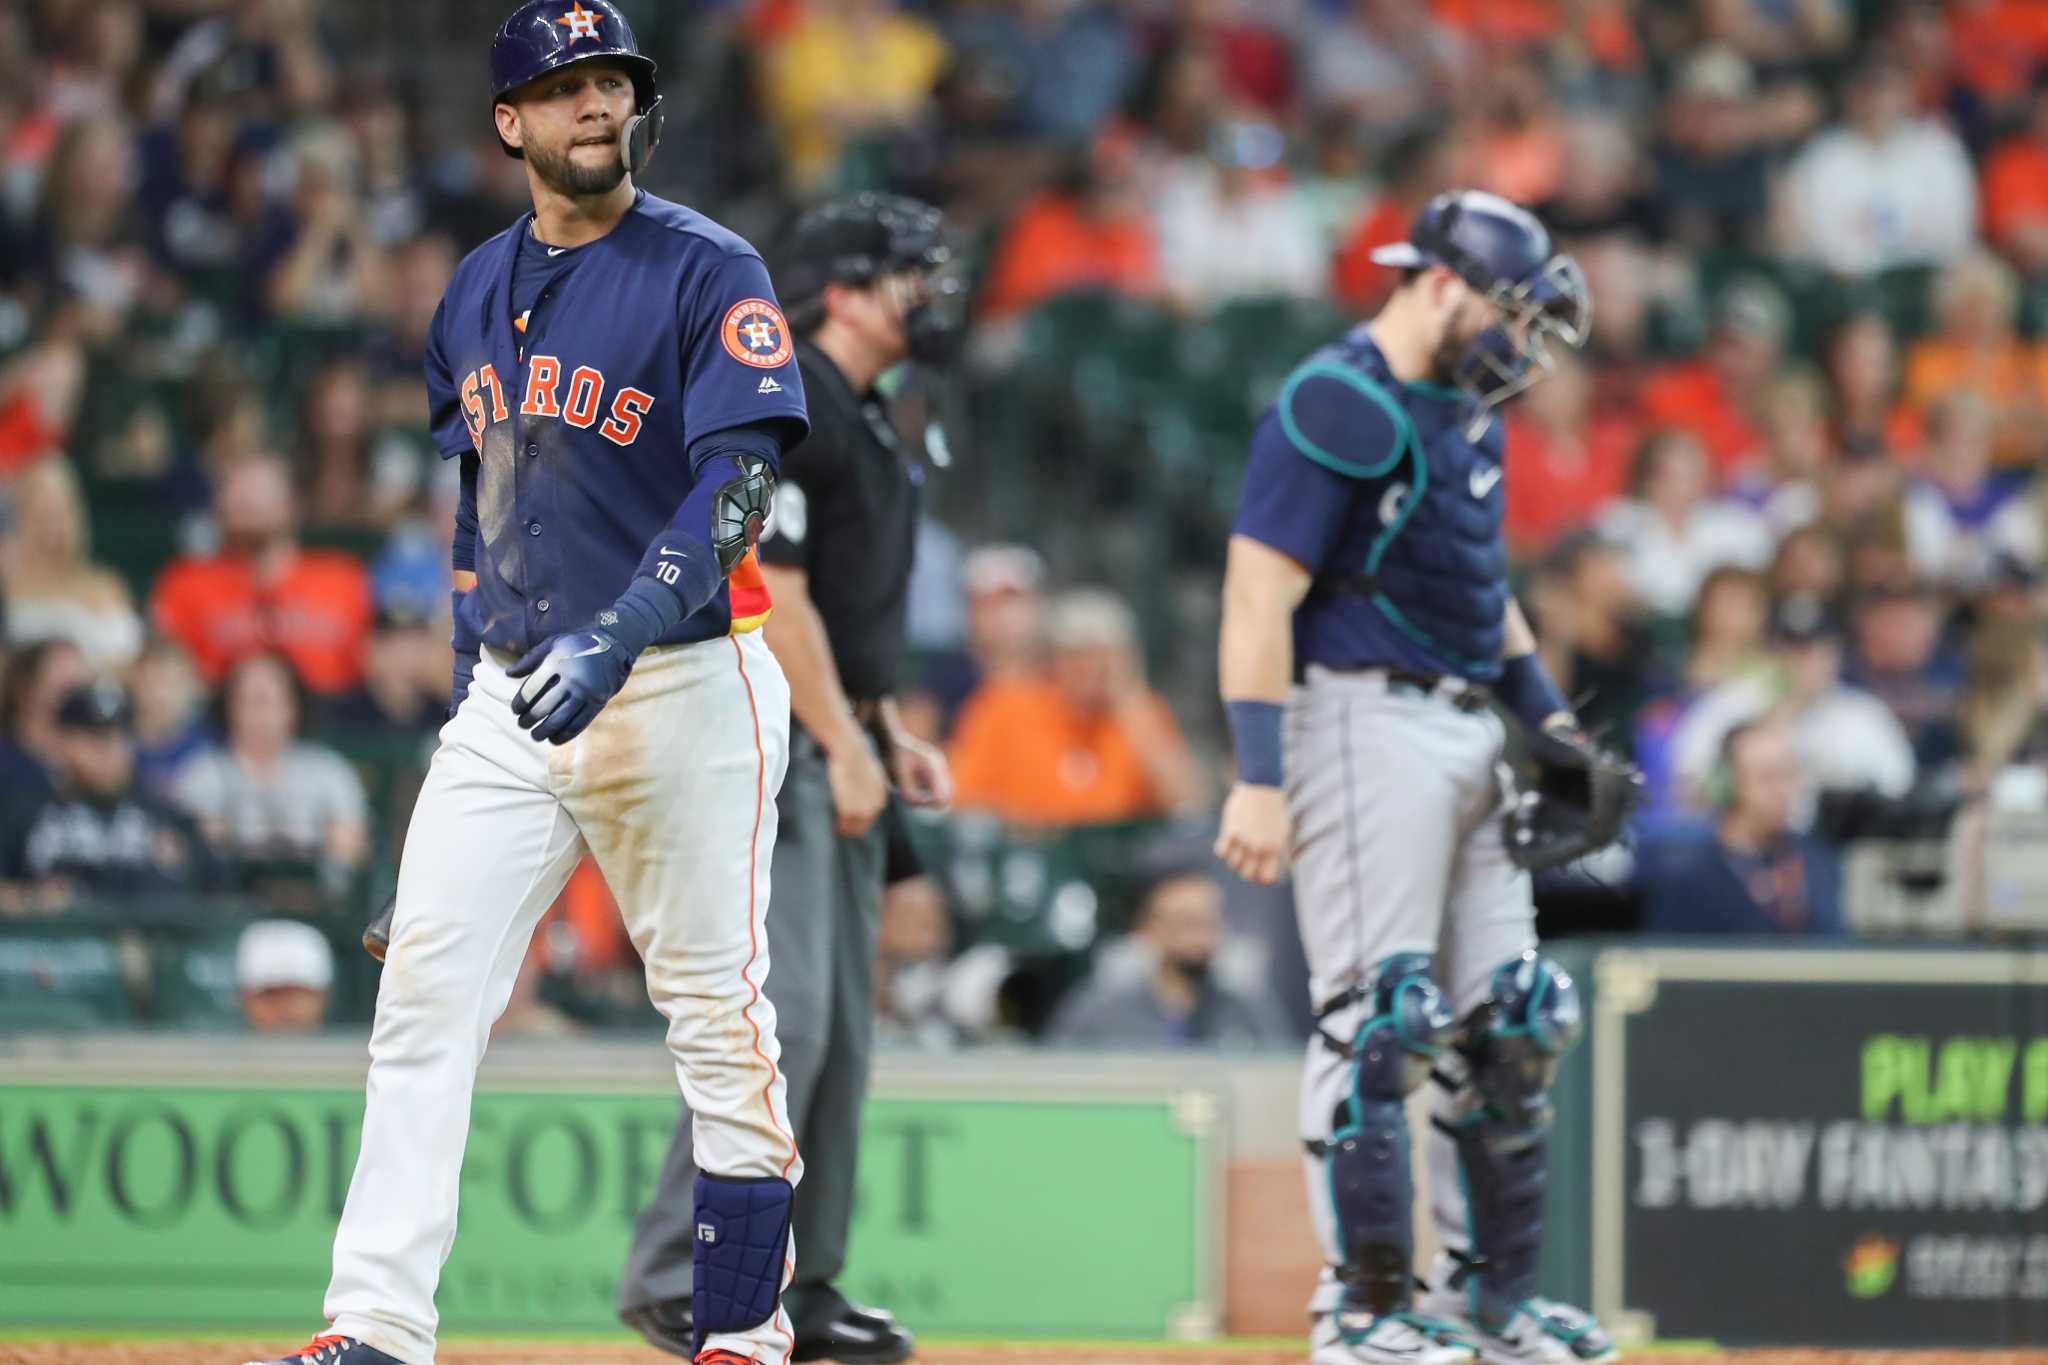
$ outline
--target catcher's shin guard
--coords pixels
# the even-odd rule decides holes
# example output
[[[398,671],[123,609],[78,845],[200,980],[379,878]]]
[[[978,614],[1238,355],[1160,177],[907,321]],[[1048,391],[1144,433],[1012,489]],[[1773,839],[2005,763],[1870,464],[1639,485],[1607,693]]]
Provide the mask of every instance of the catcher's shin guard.
[[[1413,1185],[1405,1097],[1424,1083],[1455,1026],[1454,1015],[1430,975],[1431,955],[1405,952],[1383,960],[1359,987],[1323,1007],[1325,1021],[1364,1004],[1366,1016],[1345,1040],[1319,1027],[1321,1041],[1351,1062],[1350,1082],[1333,1115],[1330,1138],[1307,1144],[1311,1155],[1323,1158],[1342,1261],[1336,1273],[1346,1288],[1347,1305],[1383,1315],[1405,1309],[1410,1301],[1413,1248]]]
[[[699,1174],[695,1181],[696,1241],[693,1265],[694,1352],[702,1354],[708,1336],[749,1330],[770,1320],[777,1310],[787,1260],[793,1195],[791,1182],[779,1178],[731,1179]]]
[[[1462,1284],[1474,1322],[1493,1331],[1534,1295],[1544,1228],[1552,1110],[1548,1096],[1560,1058],[1581,1035],[1582,1009],[1576,984],[1560,965],[1531,951],[1499,967],[1491,979],[1488,999],[1467,1018],[1456,1046],[1465,1074],[1451,1118],[1435,1122],[1455,1143],[1466,1211],[1469,1244],[1462,1256]]]

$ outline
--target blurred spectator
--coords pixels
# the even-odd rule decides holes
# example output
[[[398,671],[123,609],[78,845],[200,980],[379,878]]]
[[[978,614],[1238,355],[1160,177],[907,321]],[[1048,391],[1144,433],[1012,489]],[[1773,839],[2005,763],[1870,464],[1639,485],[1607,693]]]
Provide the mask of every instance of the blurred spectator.
[[[2010,268],[1991,252],[1976,251],[1947,268],[1936,284],[1935,299],[1939,330],[1913,345],[1907,361],[1903,401],[1923,414],[1948,395],[1961,391],[1973,394],[1989,407],[1994,426],[1994,457],[2003,464],[2027,462],[2048,450],[2048,349],[2018,339],[2019,285]]]
[[[1989,620],[1978,627],[1971,639],[1967,688],[1957,715],[1969,784],[1979,790],[1991,787],[2002,771],[2014,764],[2042,765],[2048,758],[2048,649],[2035,622],[2024,620]]]
[[[1826,389],[1817,375],[1802,368],[1781,373],[1766,384],[1758,407],[1762,462],[1734,482],[1730,490],[1737,500],[1757,510],[1773,535],[1781,535],[1817,520],[1824,511],[1824,490],[1832,458]]]
[[[1240,992],[1218,980],[1216,968],[1223,930],[1222,887],[1207,870],[1186,870],[1168,874],[1149,889],[1133,923],[1130,953],[1118,953],[1116,946],[1099,951],[1094,974],[1060,1005],[1048,1033],[1048,1041],[1064,1046],[1146,1049],[1193,1047],[1239,1049],[1287,1045],[1293,1040],[1283,1020],[1260,995]]]
[[[1583,361],[1572,355],[1559,355],[1551,375],[1510,408],[1506,419],[1506,531],[1510,552],[1523,557],[1543,552],[1562,533],[1581,527],[1601,507],[1623,491],[1635,432],[1620,413],[1595,411],[1591,375]]]
[[[1636,728],[1637,714],[1658,683],[1651,666],[1651,650],[1639,622],[1641,604],[1628,579],[1628,563],[1621,549],[1590,530],[1567,535],[1542,562],[1529,602],[1538,624],[1538,636],[1546,665],[1564,693],[1575,700],[1575,711],[1583,725],[1596,734],[1626,736]]]
[[[1815,523],[1792,530],[1780,542],[1769,572],[1769,595],[1771,599],[1804,598],[1820,602],[1832,601],[1840,593],[1845,575],[1842,546],[1830,525]]]
[[[298,447],[295,458],[308,526],[391,528],[419,495],[428,464],[420,447],[392,433],[374,431],[369,376],[363,363],[350,357],[327,364],[313,374],[304,392]]]
[[[1895,452],[1901,456],[1918,442],[1918,420],[1900,401],[1901,369],[1892,327],[1882,313],[1866,310],[1853,313],[1834,329],[1827,344],[1827,371],[1835,408],[1835,447],[1846,454],[1860,450],[1880,456]]]
[[[55,774],[60,761],[60,745],[55,716],[63,697],[91,678],[91,670],[81,650],[67,638],[56,637],[14,650],[7,660],[4,690],[0,690],[0,792],[24,796],[47,795],[55,791]]]
[[[930,696],[941,720],[942,732],[950,734],[968,697],[991,681],[1021,681],[1039,676],[1044,663],[1046,602],[1043,590],[1044,563],[1038,552],[1024,545],[1002,544],[981,547],[967,555],[960,575],[966,599],[965,649],[928,660],[920,690]]]
[[[2030,277],[2048,276],[2048,64],[2035,71],[2026,125],[1992,151],[1984,164],[1982,210],[1987,238]]]
[[[1667,814],[1680,804],[1673,744],[1680,725],[1698,699],[1730,680],[1766,669],[1765,631],[1769,613],[1769,586],[1760,574],[1734,566],[1723,566],[1709,573],[1700,587],[1691,616],[1680,675],[1672,695],[1660,699],[1642,710],[1635,729],[1634,758],[1644,774],[1648,812]]]
[[[449,238],[437,234],[411,239],[392,250],[388,267],[391,277],[385,328],[371,338],[363,353],[372,386],[369,421],[381,427],[420,428],[427,424],[427,399],[423,376],[429,328],[457,264],[457,253]]]
[[[1852,650],[1844,672],[1849,681],[1880,699],[1900,722],[1913,745],[1917,766],[1924,773],[1936,773],[1957,758],[1960,748],[1958,715],[1964,691],[1965,673],[1962,657],[1943,638],[1944,602],[1925,585],[1906,577],[1874,586],[1859,594],[1852,617]]]
[[[1710,497],[1706,452],[1697,438],[1685,430],[1665,430],[1646,439],[1636,456],[1630,480],[1630,497],[1609,505],[1599,524],[1603,534],[1622,548],[1628,559],[1628,581],[1639,598],[1655,614],[1670,617],[1685,615],[1705,574],[1724,563],[1760,570],[1769,564],[1774,544],[1761,516],[1738,502]]]
[[[1903,796],[1912,786],[1917,772],[1912,746],[1897,718],[1876,697],[1842,682],[1841,625],[1823,605],[1801,598],[1779,603],[1772,619],[1773,667],[1769,672],[1740,674],[1704,695],[1682,721],[1673,740],[1676,779],[1682,798],[1691,806],[1705,803],[1725,737],[1734,727],[1775,713],[1788,722],[1804,783],[1796,822],[1804,828],[1819,791],[1870,792],[1889,797]]]
[[[778,131],[790,177],[803,190],[814,192],[828,188],[842,151],[858,140],[884,133],[914,117],[933,90],[948,55],[943,38],[922,18],[902,11],[896,0],[806,0],[789,29],[773,41],[766,53],[766,108]]]
[[[1280,159],[1286,143],[1278,127],[1263,123],[1224,123],[1215,129],[1208,155],[1181,158],[1154,201],[1162,281],[1168,296],[1188,311],[1205,312],[1234,299],[1277,295],[1309,299],[1322,297],[1329,274],[1325,248],[1312,213],[1285,178]]]
[[[1727,44],[1758,62],[1791,65],[1812,63],[1841,52],[1854,33],[1852,8],[1842,0],[1700,0],[1696,7],[1704,34],[1711,40]]]
[[[158,116],[167,116],[192,95],[194,86],[232,94],[245,120],[258,125],[317,110],[333,93],[333,72],[315,28],[316,0],[236,0],[231,5],[206,7],[224,12],[188,27],[162,61],[152,101]]]
[[[188,653],[177,642],[159,637],[145,645],[133,669],[134,730],[138,781],[142,789],[159,796],[169,796],[175,775],[191,759],[214,741],[205,719],[207,694]]]
[[[1376,311],[1399,280],[1397,272],[1371,260],[1372,253],[1384,246],[1405,241],[1427,201],[1455,185],[1453,143],[1440,127],[1417,130],[1391,143],[1382,161],[1386,185],[1367,202],[1367,207],[1336,248],[1331,287],[1338,300],[1360,316]]]
[[[1543,203],[1561,190],[1566,151],[1564,133],[1552,100],[1549,83],[1542,68],[1529,61],[1494,61],[1480,90],[1470,176],[1473,185],[1522,203]]]
[[[1643,849],[1640,874],[1646,899],[1645,929],[1663,934],[1834,935],[1843,932],[1840,874],[1832,852],[1799,831],[1793,817],[1803,783],[1793,740],[1784,724],[1767,720],[1734,726],[1723,740],[1710,804],[1715,820],[1710,828],[1654,842]]]
[[[1661,109],[1655,157],[1658,206],[1673,239],[1691,248],[1752,243],[1767,218],[1773,127],[1766,121],[1764,105],[1757,99],[1751,63],[1732,47],[1716,45],[1702,47],[1689,54],[1677,70],[1673,90]]]
[[[142,628],[125,583],[108,570],[92,562],[85,508],[72,465],[58,456],[42,460],[23,473],[12,489],[11,528],[0,544],[0,584],[4,584],[8,639],[13,646],[60,636],[77,643],[96,672],[119,670],[133,661],[142,643]]]
[[[1790,254],[1844,275],[1862,275],[1903,265],[1947,263],[1969,250],[1975,237],[1977,196],[1974,171],[1962,143],[1940,123],[1912,114],[1913,92],[1902,69],[1887,55],[1866,56],[1848,79],[1845,120],[1814,138],[1785,174],[1781,212]]]
[[[424,191],[410,161],[414,135],[406,102],[393,82],[378,73],[358,70],[348,74],[335,111],[350,140],[360,194],[360,210],[370,239],[386,249],[401,249],[424,228],[427,210]]]
[[[323,724],[335,731],[360,735],[417,735],[437,729],[445,717],[450,701],[451,662],[445,634],[437,619],[403,608],[380,609],[367,642],[365,668],[359,685],[333,699],[325,708]]]
[[[891,882],[884,893],[879,934],[878,1035],[887,1044],[937,1051],[988,1038],[998,1030],[1001,989],[1016,969],[1007,950],[994,943],[983,943],[955,956],[951,922],[939,887],[931,877],[921,875]]]
[[[112,682],[76,686],[63,697],[54,718],[57,785],[54,794],[9,790],[0,802],[0,910],[57,909],[80,898],[133,898],[203,889],[210,879],[209,861],[197,831],[183,814],[136,787],[132,714],[125,694]]]
[[[1965,389],[1945,395],[1929,410],[1920,471],[1907,490],[1904,509],[1907,550],[1916,573],[1944,586],[1972,587],[1988,574],[1992,550],[1991,529],[2001,510],[2018,492],[2018,480],[1992,471],[1993,414],[1986,403]]]
[[[331,749],[299,740],[303,703],[289,665],[277,655],[256,654],[235,663],[222,686],[224,748],[197,755],[175,779],[177,803],[195,817],[214,852],[229,859],[317,862],[332,868],[351,869],[361,864],[368,852],[367,811],[362,785],[354,770]]]
[[[350,145],[340,131],[326,128],[302,134],[289,156],[293,176],[289,225],[258,247],[255,265],[264,282],[264,303],[270,315],[282,321],[309,326],[331,326],[363,322],[381,309],[386,281],[379,245],[370,234],[370,222],[354,192],[356,170]]]
[[[1425,0],[1348,0],[1335,24],[1317,24],[1305,33],[1301,57],[1309,102],[1316,107],[1340,107],[1354,114],[1362,126],[1386,141],[1416,130],[1448,108],[1463,79],[1468,56],[1458,34],[1433,20]]]
[[[334,970],[332,949],[318,930],[307,924],[282,919],[254,922],[243,931],[237,944],[235,974],[245,1019],[252,1031],[261,1034],[308,1034],[318,1032],[325,1022]]]
[[[1780,362],[1789,322],[1789,310],[1782,294],[1768,282],[1751,276],[1728,284],[1715,302],[1714,327],[1701,356],[1667,367],[1649,378],[1641,394],[1641,420],[1648,429],[1678,428],[1695,434],[1711,458],[1714,485],[1722,485],[1758,457],[1763,443],[1752,414],[1761,390]]]
[[[299,548],[291,486],[284,462],[268,455],[243,461],[223,476],[215,508],[223,545],[216,555],[180,557],[164,570],[153,593],[152,613],[158,628],[185,645],[210,683],[218,683],[238,660],[275,648],[288,658],[307,687],[325,695],[346,689],[360,678],[365,637],[373,614],[369,581],[360,563],[344,554]]]
[[[1085,140],[1106,124],[1117,111],[1138,74],[1140,55],[1136,34],[1124,6],[1102,0],[1011,0],[1007,3],[954,5],[945,33],[957,54],[989,63],[1012,94],[1016,131],[1026,136],[1065,140]]]
[[[981,317],[990,321],[1027,311],[1050,296],[1067,290],[1097,288],[1135,296],[1151,296],[1159,290],[1158,246],[1151,222],[1143,214],[1134,192],[1134,152],[1126,142],[1106,138],[1088,152],[1072,155],[1060,182],[1027,200],[1017,211],[995,252],[978,309]]]
[[[1260,7],[1233,0],[1181,0],[1174,8],[1165,41],[1182,47],[1199,46],[1212,54],[1220,74],[1222,105],[1261,115],[1285,115],[1293,106],[1295,83],[1294,61],[1285,41]]]
[[[1047,676],[991,676],[965,704],[949,750],[959,807],[988,810],[1010,823],[1054,827],[1132,820],[1188,810],[1204,798],[1202,775],[1164,700],[1146,686],[1137,652],[1135,627],[1128,607],[1107,592],[1080,590],[1056,601],[1050,615],[1051,666]]]

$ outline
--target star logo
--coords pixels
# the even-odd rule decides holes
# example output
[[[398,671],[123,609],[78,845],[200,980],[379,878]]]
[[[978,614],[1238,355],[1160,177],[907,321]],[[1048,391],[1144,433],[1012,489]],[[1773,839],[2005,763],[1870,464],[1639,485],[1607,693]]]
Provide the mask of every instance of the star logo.
[[[597,12],[584,9],[579,0],[575,1],[571,10],[558,18],[556,22],[570,29],[568,41],[572,44],[585,38],[599,40],[598,26],[604,16]]]

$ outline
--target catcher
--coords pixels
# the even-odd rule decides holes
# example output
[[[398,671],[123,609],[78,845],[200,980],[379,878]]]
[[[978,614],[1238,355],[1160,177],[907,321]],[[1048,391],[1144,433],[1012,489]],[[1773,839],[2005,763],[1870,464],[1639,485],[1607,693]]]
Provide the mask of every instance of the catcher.
[[[1526,1365],[1615,1360],[1610,1338],[1586,1312],[1537,1296],[1553,1078],[1558,1057],[1580,1033],[1580,999],[1571,977],[1536,950],[1529,870],[1586,854],[1618,837],[1640,787],[1633,766],[1590,745],[1535,653],[1535,639],[1507,587],[1500,404],[1542,376],[1552,347],[1582,345],[1591,314],[1583,276],[1531,214],[1490,194],[1462,191],[1433,199],[1405,242],[1374,253],[1403,279],[1379,316],[1303,362],[1256,431],[1225,575],[1220,670],[1241,775],[1224,808],[1217,852],[1243,877],[1272,883],[1290,859],[1319,1028],[1309,1047],[1300,1111],[1309,1185],[1327,1266],[1312,1301],[1311,1365]],[[1442,1255],[1417,1286],[1406,1096],[1432,1080],[1438,1086],[1431,1160]],[[1543,776],[1518,800],[1502,763],[1506,730],[1491,701],[1515,719]]]

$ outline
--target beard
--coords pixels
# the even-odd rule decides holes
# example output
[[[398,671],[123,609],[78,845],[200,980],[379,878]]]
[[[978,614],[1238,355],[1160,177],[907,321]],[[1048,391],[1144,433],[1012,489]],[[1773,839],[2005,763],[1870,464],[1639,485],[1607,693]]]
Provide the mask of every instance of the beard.
[[[616,138],[608,147],[610,154],[604,162],[594,165],[576,162],[573,158],[573,145],[566,145],[557,150],[533,147],[525,149],[526,158],[542,182],[557,192],[572,197],[594,196],[609,193],[621,184],[626,174],[621,147]]]

